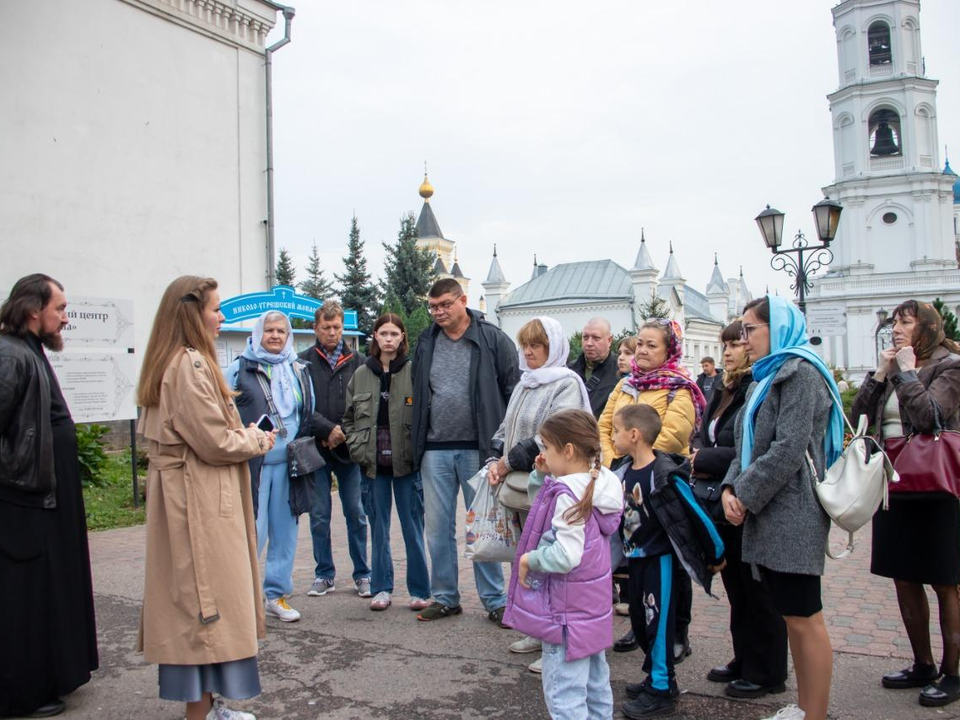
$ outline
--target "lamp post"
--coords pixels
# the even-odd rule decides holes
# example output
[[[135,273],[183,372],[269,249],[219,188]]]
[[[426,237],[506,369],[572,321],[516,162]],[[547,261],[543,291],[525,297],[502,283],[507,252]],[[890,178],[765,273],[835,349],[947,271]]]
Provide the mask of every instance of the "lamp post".
[[[806,308],[806,292],[812,288],[812,274],[833,260],[833,255],[829,248],[830,243],[835,239],[842,209],[838,202],[826,198],[812,207],[820,244],[811,244],[802,231],[798,231],[792,243],[792,247],[782,249],[784,219],[785,214],[769,206],[755,218],[766,245],[772,252],[771,266],[776,270],[785,270],[790,277],[794,278],[791,288],[798,297],[798,306],[805,316]]]
[[[889,313],[883,308],[881,308],[876,311],[877,323],[877,328],[875,332],[875,347],[877,364],[879,365],[879,357],[881,352],[885,347],[885,343],[881,343],[880,336],[881,332],[888,326],[888,321]]]

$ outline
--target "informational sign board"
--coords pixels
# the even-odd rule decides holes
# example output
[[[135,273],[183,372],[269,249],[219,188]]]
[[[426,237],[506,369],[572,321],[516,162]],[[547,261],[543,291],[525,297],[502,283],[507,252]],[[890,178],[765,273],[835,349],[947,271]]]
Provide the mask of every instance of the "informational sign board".
[[[63,329],[64,349],[61,353],[50,353],[49,357],[74,420],[78,423],[104,422],[119,420],[133,420],[137,418],[135,398],[136,362],[134,354],[134,317],[132,300],[113,298],[68,296],[67,315],[69,324]]]
[[[813,306],[808,305],[806,311],[806,318],[809,335],[819,337],[842,336],[847,333],[846,313],[843,305],[822,305],[818,304]]]
[[[62,332],[66,347],[71,350],[90,348],[119,350],[125,352],[134,347],[133,300],[89,297],[68,297],[67,316],[69,322]]]
[[[229,324],[258,318],[265,312],[273,310],[281,312],[289,317],[313,321],[316,310],[322,306],[322,301],[306,296],[297,294],[292,286],[276,286],[269,292],[243,294],[221,301],[221,311],[225,317],[224,323]],[[344,310],[344,330],[356,330],[358,322],[357,312],[353,310]]]
[[[49,353],[48,356],[56,374],[74,421],[78,423],[86,423],[136,419],[135,386],[136,369],[135,356],[125,352],[108,352],[92,351]]]

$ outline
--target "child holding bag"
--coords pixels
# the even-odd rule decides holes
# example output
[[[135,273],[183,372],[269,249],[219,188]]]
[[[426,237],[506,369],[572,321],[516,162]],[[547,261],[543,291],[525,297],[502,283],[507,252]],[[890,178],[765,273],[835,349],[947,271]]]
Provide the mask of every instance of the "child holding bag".
[[[535,484],[547,474],[528,515],[513,568],[504,623],[532,637],[539,638],[543,644],[542,682],[546,704],[552,718],[613,716],[613,699],[604,651],[613,645],[612,607],[609,601],[611,581],[610,536],[618,531],[623,502],[620,484],[612,472],[601,466],[599,430],[594,415],[578,408],[555,412],[541,426],[537,437],[541,452],[536,461]]]

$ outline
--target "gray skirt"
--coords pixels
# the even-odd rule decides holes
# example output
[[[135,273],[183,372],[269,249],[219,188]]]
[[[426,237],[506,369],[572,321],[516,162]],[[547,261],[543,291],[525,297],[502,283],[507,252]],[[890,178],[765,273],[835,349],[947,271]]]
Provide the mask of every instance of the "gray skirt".
[[[242,700],[251,698],[260,694],[261,690],[256,656],[249,658],[221,663],[202,665],[159,665],[159,697],[166,700],[185,702],[197,702],[201,700],[204,693],[211,693],[233,700]]]

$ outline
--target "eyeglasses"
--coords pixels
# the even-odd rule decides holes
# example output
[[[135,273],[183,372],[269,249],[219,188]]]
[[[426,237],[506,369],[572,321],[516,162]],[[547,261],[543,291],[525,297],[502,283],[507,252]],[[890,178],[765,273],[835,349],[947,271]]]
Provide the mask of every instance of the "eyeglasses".
[[[741,340],[747,340],[755,329],[762,326],[768,326],[770,323],[757,323],[755,324],[742,324],[740,336]]]
[[[439,313],[447,313],[453,306],[461,296],[459,296],[455,299],[436,304],[428,303],[428,313],[431,315],[435,315]]]

